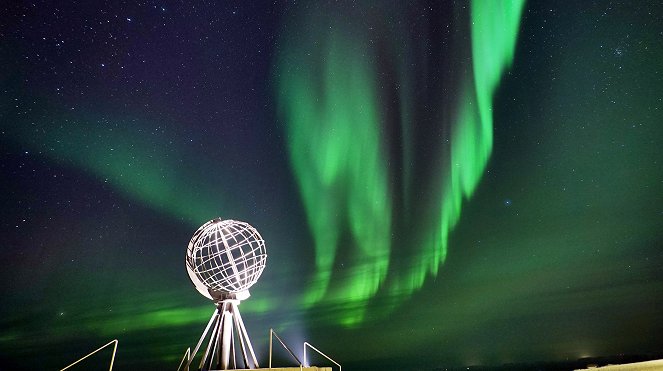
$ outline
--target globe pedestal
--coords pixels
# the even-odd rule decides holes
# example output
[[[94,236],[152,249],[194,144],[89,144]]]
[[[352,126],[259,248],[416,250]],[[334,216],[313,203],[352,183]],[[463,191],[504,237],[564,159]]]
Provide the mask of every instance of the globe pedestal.
[[[211,329],[210,337],[199,366],[199,370],[225,370],[238,368],[237,355],[237,347],[239,349],[244,369],[254,369],[259,367],[251,342],[243,322],[239,309],[240,298],[228,298],[216,302],[217,307],[199,340],[185,368],[187,371]]]
[[[209,340],[202,357],[199,370],[225,369],[238,369],[237,352],[243,362],[243,369],[254,369],[259,367],[253,348],[239,311],[239,303],[250,296],[248,290],[257,281],[265,267],[267,256],[264,241],[256,229],[244,222],[217,218],[204,224],[195,232],[188,245],[185,261],[188,274],[197,291],[215,303],[216,309],[188,361],[184,369],[188,371],[191,364],[209,333]]]

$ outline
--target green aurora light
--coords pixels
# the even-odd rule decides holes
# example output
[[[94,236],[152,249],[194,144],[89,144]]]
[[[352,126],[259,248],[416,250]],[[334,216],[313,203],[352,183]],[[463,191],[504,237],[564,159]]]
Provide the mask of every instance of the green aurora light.
[[[405,164],[400,175],[390,164],[384,123],[386,116],[380,101],[378,57],[379,49],[374,45],[365,20],[349,17],[333,19],[323,11],[305,15],[306,21],[296,20],[282,42],[283,47],[276,64],[276,79],[279,113],[284,122],[292,168],[298,183],[315,249],[315,276],[302,301],[307,308],[319,302],[347,308],[337,321],[351,326],[362,321],[369,302],[383,286],[393,296],[408,296],[421,287],[429,274],[435,276],[446,257],[448,236],[460,218],[462,199],[471,197],[486,167],[492,148],[492,98],[504,71],[512,62],[524,1],[473,1],[471,9],[472,61],[473,75],[465,77],[461,85],[457,116],[452,124],[450,150],[439,172],[441,186],[433,196],[439,203],[437,210],[427,211],[433,220],[425,221],[430,228],[415,232],[420,236],[408,237],[413,258],[397,271],[390,269],[390,253],[395,235],[407,233],[393,226],[394,178],[403,177],[403,198],[406,211],[417,197],[412,192],[411,149],[413,145],[409,126],[418,124],[407,114],[413,98],[401,93],[401,156]],[[401,72],[402,85],[411,91],[411,81]],[[343,269],[332,269],[339,264]]]
[[[141,135],[135,118],[109,120],[91,113],[81,114],[62,113],[57,119],[35,121],[30,125],[5,127],[15,141],[65,166],[83,169],[95,177],[128,197],[174,217],[185,220],[194,226],[200,224],[201,218],[213,218],[228,204],[215,188],[201,182],[193,182],[190,180],[205,178],[196,167],[177,166],[185,159],[193,159],[197,154],[187,152],[184,148],[175,153],[165,150],[168,137],[163,133],[157,132],[150,136]]]
[[[389,261],[391,212],[387,171],[384,166],[385,152],[380,139],[380,113],[374,83],[371,57],[361,53],[361,44],[341,32],[332,32],[327,36],[328,52],[324,63],[306,63],[304,57],[308,51],[304,48],[292,50],[282,63],[289,64],[296,60],[304,62],[299,68],[282,72],[278,83],[281,97],[287,97],[287,104],[280,103],[280,107],[289,118],[287,130],[288,142],[293,168],[299,183],[302,197],[314,239],[316,274],[302,303],[308,306],[320,301],[328,291],[338,246],[342,243],[342,234],[347,231],[357,249],[351,253],[352,273],[343,277],[342,287],[347,289],[331,293],[339,301],[351,300],[363,302],[374,295],[386,275]],[[311,77],[318,74],[323,76],[319,82]],[[350,323],[355,322],[355,317],[345,319]],[[317,89],[317,83],[321,83],[322,89]]]
[[[480,1],[471,3],[473,75],[464,77],[456,119],[452,125],[450,151],[443,156],[437,182],[440,186],[432,197],[440,207],[428,206],[425,228],[414,228],[417,236],[405,241],[418,248],[407,251],[411,258],[397,266],[391,260],[394,236],[403,237],[405,227],[394,221],[394,199],[402,196],[404,210],[413,210],[416,200],[412,148],[416,145],[412,137],[417,123],[412,113],[414,82],[408,72],[405,48],[393,30],[392,57],[400,72],[398,78],[403,89],[399,96],[403,167],[401,175],[390,163],[382,91],[377,84],[380,62],[377,47],[368,47],[371,36],[362,20],[328,19],[331,26],[320,21],[324,14],[310,15],[300,28],[305,36],[290,32],[284,34],[285,46],[276,63],[277,101],[280,115],[286,123],[287,142],[292,168],[297,180],[315,248],[315,273],[300,301],[307,308],[322,302],[345,308],[334,320],[347,325],[356,325],[364,319],[370,301],[383,288],[390,297],[407,297],[421,287],[428,275],[435,275],[446,257],[448,236],[460,217],[462,200],[471,196],[485,169],[492,146],[492,98],[501,76],[512,61],[523,1],[498,3]],[[223,209],[237,209],[208,182],[190,180],[206,178],[196,167],[177,166],[199,156],[182,148],[179,153],[159,152],[147,148],[161,148],[145,141],[135,128],[135,119],[115,119],[111,122],[91,114],[62,113],[59,119],[6,128],[15,140],[64,165],[83,169],[132,199],[195,225],[203,218],[213,218]],[[279,301],[273,298],[251,306],[254,312],[265,313]],[[150,140],[166,143],[167,136],[158,133]],[[398,177],[404,178],[401,190],[392,181]],[[201,169],[219,164],[201,164]],[[154,315],[163,319],[155,307]]]
[[[424,369],[571,360],[587,356],[657,353],[663,332],[663,241],[663,127],[661,10],[652,4],[607,4],[523,2],[319,2],[255,5],[181,4],[164,12],[133,4],[16,4],[8,7],[0,95],[3,186],[3,296],[0,359],[2,369],[29,369],[37,358],[44,368],[57,369],[113,338],[120,339],[117,369],[175,369],[185,349],[196,343],[213,307],[192,288],[181,261],[188,238],[203,221],[219,215],[254,222],[269,245],[270,263],[242,309],[257,351],[266,359],[269,327],[292,345],[309,339],[349,369]],[[131,14],[133,23],[112,15]],[[107,30],[114,38],[99,42]]]

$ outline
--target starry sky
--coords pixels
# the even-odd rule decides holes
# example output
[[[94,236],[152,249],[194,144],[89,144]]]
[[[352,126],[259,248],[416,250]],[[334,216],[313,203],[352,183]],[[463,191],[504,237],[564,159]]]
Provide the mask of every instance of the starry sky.
[[[57,369],[113,339],[120,339],[116,369],[175,369],[187,347],[194,346],[215,307],[192,286],[183,264],[187,243],[198,226],[215,217],[247,221],[265,238],[269,257],[265,272],[240,308],[261,364],[266,364],[269,327],[297,350],[307,340],[349,369],[417,369],[576,359],[580,357],[659,353],[663,342],[663,6],[659,2],[435,1],[312,1],[302,2],[135,2],[17,1],[0,5],[0,205],[1,209],[0,369],[28,369],[37,358],[44,369]],[[106,361],[109,351],[94,360]]]

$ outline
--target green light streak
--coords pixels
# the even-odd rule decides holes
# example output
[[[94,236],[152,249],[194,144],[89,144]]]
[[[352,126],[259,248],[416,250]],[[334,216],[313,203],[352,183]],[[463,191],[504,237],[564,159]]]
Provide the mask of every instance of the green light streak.
[[[440,264],[446,260],[448,245],[448,237],[460,218],[463,199],[470,199],[484,172],[492,149],[493,133],[492,100],[502,74],[512,63],[524,0],[512,1],[472,1],[471,6],[471,18],[473,78],[466,78],[462,84],[460,102],[451,135],[451,147],[447,168],[442,181],[441,201],[437,226],[425,235],[420,252],[409,268],[407,274],[399,274],[389,289],[392,295],[403,295],[408,296],[421,287],[429,273],[436,277]]]
[[[441,165],[439,193],[433,197],[440,204],[428,206],[430,219],[423,222],[426,227],[413,233],[406,228],[391,231],[392,200],[388,157],[382,146],[384,110],[379,104],[376,85],[382,72],[375,69],[378,51],[369,40],[365,21],[348,17],[336,22],[323,11],[306,15],[308,21],[295,23],[283,40],[283,47],[276,63],[277,97],[280,117],[284,119],[291,164],[298,183],[315,249],[315,276],[303,300],[306,307],[319,303],[360,309],[340,313],[337,322],[350,325],[361,322],[369,300],[377,293],[383,282],[390,296],[405,298],[420,288],[428,275],[436,275],[447,254],[448,236],[460,218],[462,201],[471,197],[485,170],[492,148],[492,100],[502,74],[512,61],[524,1],[476,1],[471,4],[472,75],[465,76],[460,85],[460,98],[450,133],[451,145]],[[400,51],[388,55],[400,59],[398,79],[405,88],[399,96],[402,149],[400,154],[388,154],[403,158],[402,185],[403,208],[409,216],[413,203],[421,202],[413,193],[415,189],[411,165],[416,127],[412,113],[417,104],[413,98],[410,75],[417,72],[407,70],[401,46],[390,45]],[[399,235],[409,243],[411,260],[386,277],[393,234]],[[349,258],[347,269],[339,269],[339,263],[346,254]],[[351,236],[349,245],[345,233]],[[418,183],[429,181],[417,179]]]
[[[315,50],[317,39],[312,38],[283,54],[278,63],[279,111],[287,123],[288,148],[293,169],[296,176],[314,241],[316,274],[302,302],[307,307],[321,301],[327,293],[327,304],[347,301],[364,303],[374,295],[386,274],[389,263],[391,208],[384,151],[381,144],[380,117],[376,93],[372,58],[362,51],[362,44],[343,32],[332,31],[325,35],[327,49],[323,58],[312,62],[306,55]],[[352,273],[334,277],[335,286],[344,289],[328,293],[334,267],[338,268],[345,260],[351,267]],[[348,324],[356,323],[364,315],[352,311],[343,321]],[[342,252],[348,257],[337,254],[345,239],[350,239],[354,250]],[[355,306],[363,311],[364,305]]]
[[[124,332],[129,332],[142,331],[156,329],[174,328],[189,325],[197,325],[206,321],[211,317],[214,308],[209,305],[204,306],[176,308],[165,308],[155,310],[153,306],[129,313],[124,312],[122,316],[108,316],[98,315],[93,318],[85,319],[82,323],[86,325],[89,330],[95,333],[106,337],[117,336]]]
[[[63,165],[84,170],[92,174],[101,182],[106,183],[126,196],[139,201],[150,207],[168,214],[179,219],[184,219],[196,226],[202,219],[216,217],[227,203],[222,201],[218,191],[211,187],[209,182],[192,181],[192,179],[203,179],[194,166],[182,166],[182,160],[195,158],[173,144],[171,140],[161,133],[145,133],[139,131],[140,126],[133,120],[116,119],[112,121],[90,115],[76,115],[64,113],[58,119],[6,128],[14,139],[22,145]]]
[[[472,57],[474,76],[474,82],[480,119],[478,134],[481,144],[477,154],[478,164],[482,165],[481,171],[470,172],[463,180],[463,189],[466,194],[472,194],[479,177],[475,173],[482,173],[492,148],[492,102],[494,93],[499,83],[502,74],[512,63],[519,28],[521,13],[524,6],[524,0],[496,1],[483,0],[471,2],[471,15]]]

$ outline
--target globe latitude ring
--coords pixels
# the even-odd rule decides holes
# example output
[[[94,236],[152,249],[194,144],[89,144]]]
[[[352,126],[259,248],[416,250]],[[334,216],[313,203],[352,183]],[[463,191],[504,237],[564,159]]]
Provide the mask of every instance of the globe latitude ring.
[[[204,296],[215,301],[236,296],[239,300],[248,297],[248,289],[255,284],[265,268],[267,256],[264,241],[256,229],[247,223],[233,220],[222,220],[218,218],[204,224],[195,232],[188,245],[186,256],[186,262],[187,272],[196,289]]]

